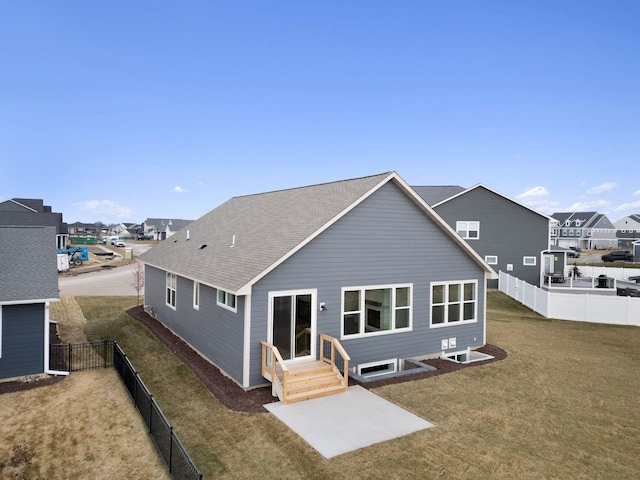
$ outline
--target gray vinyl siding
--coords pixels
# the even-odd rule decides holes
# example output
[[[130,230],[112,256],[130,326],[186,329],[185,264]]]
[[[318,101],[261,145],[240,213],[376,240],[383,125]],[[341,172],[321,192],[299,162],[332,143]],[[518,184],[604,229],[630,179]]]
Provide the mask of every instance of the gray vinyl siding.
[[[534,285],[540,285],[541,252],[547,249],[549,244],[549,219],[482,187],[477,187],[436,207],[436,211],[455,230],[457,221],[480,221],[479,239],[467,239],[468,244],[484,259],[488,255],[498,255],[498,265],[492,265],[494,270],[507,272],[507,264],[513,264],[513,270],[508,273]],[[524,256],[536,257],[536,266],[523,266]]]
[[[394,184],[388,183],[264,278],[253,286],[251,308],[251,355],[250,382],[252,386],[265,383],[260,374],[261,353],[260,341],[268,338],[268,295],[270,291],[305,289],[317,289],[319,302],[325,302],[327,311],[317,312],[317,334],[324,333],[340,339],[342,287],[353,287],[413,283],[413,330],[408,332],[340,340],[351,357],[350,366],[393,358],[403,358],[440,353],[441,339],[453,337],[457,339],[457,350],[484,345],[484,311],[485,283],[483,270],[437,226]],[[476,279],[478,284],[477,323],[430,329],[430,282]]]
[[[10,378],[28,375],[40,374],[44,372],[45,327],[44,322],[45,315],[43,302],[34,304],[14,305],[1,305],[2,313],[2,329],[0,333],[2,345],[2,352],[0,358],[0,378]]]
[[[201,284],[199,310],[193,309],[193,280],[178,276],[177,282],[175,310],[166,305],[165,297],[166,279],[165,272],[147,265],[145,269],[145,305],[151,306],[154,316],[169,329],[184,340],[237,382],[242,384],[244,297],[237,297],[237,314],[216,304],[217,290]]]

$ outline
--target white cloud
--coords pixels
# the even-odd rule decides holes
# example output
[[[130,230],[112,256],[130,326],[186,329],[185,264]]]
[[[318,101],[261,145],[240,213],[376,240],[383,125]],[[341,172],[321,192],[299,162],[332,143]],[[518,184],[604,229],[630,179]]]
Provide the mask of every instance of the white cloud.
[[[589,202],[577,202],[571,205],[566,211],[596,211],[608,208],[612,205],[612,202],[604,200],[597,200]]]
[[[516,198],[520,200],[528,200],[528,199],[545,197],[549,196],[549,193],[544,186],[536,186],[516,196]]]
[[[640,190],[638,190],[631,195],[635,196],[640,196]]]
[[[172,192],[177,193],[183,193],[188,192],[188,190],[183,188],[184,187],[179,186],[175,186],[172,190]]]
[[[119,203],[111,200],[90,200],[82,202],[76,203],[73,205],[80,210],[96,215],[107,216],[113,218],[126,219],[131,217],[132,211],[130,207],[120,205]]]
[[[631,202],[622,204],[615,208],[614,211],[618,212],[627,211],[633,211],[640,210],[640,199],[639,201]],[[638,192],[637,191],[634,195],[638,194]]]
[[[598,194],[606,192],[615,189],[618,185],[614,182],[605,182],[605,183],[587,190],[587,194]]]

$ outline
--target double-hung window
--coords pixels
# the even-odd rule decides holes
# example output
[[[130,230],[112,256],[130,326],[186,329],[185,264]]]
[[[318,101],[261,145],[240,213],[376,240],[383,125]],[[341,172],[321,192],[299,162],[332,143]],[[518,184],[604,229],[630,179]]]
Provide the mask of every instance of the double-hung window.
[[[431,327],[437,327],[465,323],[477,322],[477,280],[471,281],[449,282],[439,282],[431,284]]]
[[[392,285],[390,286],[355,287],[346,287],[342,289],[342,337],[373,335],[412,330],[412,285]]]
[[[166,304],[175,310],[176,307],[176,299],[177,281],[177,277],[175,274],[167,272],[166,275]]]
[[[219,289],[217,295],[217,303],[218,305],[230,310],[236,312],[236,295],[223,290]]]
[[[462,238],[467,239],[479,239],[479,221],[456,221],[456,231]]]

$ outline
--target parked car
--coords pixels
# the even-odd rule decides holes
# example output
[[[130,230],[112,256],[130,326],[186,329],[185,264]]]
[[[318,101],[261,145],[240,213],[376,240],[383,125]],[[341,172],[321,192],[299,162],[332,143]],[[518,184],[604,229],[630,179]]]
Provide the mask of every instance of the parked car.
[[[567,257],[570,258],[578,258],[580,257],[580,253],[578,251],[574,250],[569,250],[567,253]]]
[[[137,235],[136,239],[139,240],[153,240],[153,236],[151,235],[145,235],[139,234],[141,235]]]
[[[118,247],[125,247],[125,242],[122,240],[118,239],[113,242],[112,243],[113,246]]]
[[[629,282],[636,282],[634,283],[640,284],[640,276],[630,276],[628,279]]]
[[[609,262],[620,261],[633,262],[633,256],[630,252],[625,250],[626,251],[613,251],[607,254],[601,256],[602,262]]]

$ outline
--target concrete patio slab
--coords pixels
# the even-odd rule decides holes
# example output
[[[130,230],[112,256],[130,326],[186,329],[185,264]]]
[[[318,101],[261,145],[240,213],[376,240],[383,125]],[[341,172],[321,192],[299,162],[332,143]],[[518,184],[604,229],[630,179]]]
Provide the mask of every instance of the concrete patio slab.
[[[286,405],[279,402],[264,405],[264,407],[299,435],[326,459],[380,442],[432,427],[431,423],[382,398],[360,386],[350,386],[346,392],[338,394]]]

